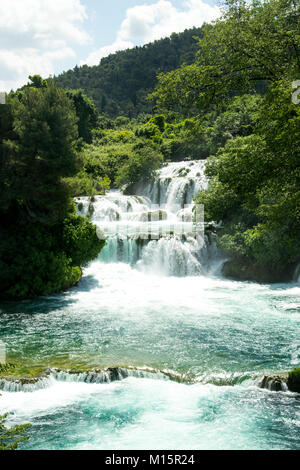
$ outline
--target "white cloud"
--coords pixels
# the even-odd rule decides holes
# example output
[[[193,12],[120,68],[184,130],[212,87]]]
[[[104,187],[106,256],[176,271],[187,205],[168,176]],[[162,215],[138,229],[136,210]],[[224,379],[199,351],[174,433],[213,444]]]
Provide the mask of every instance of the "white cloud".
[[[103,47],[91,53],[83,63],[94,65],[98,64],[101,58],[116,51],[137,45],[142,45],[157,39],[169,36],[174,32],[181,32],[188,28],[201,26],[205,22],[210,22],[220,16],[220,9],[215,6],[211,6],[201,0],[187,0],[183,1],[183,9],[180,10],[173,5],[171,1],[165,0],[160,0],[150,5],[142,5],[133,7],[127,10],[126,15],[117,34],[116,40],[109,46]]]
[[[86,44],[90,39],[87,33],[81,28],[81,24],[86,18],[85,7],[81,4],[81,0],[12,0],[8,1],[0,0],[0,90],[10,90],[26,83],[28,75],[37,73],[46,76],[53,74],[55,61],[76,56],[72,46]]]
[[[87,64],[90,65],[97,65],[102,57],[105,57],[118,51],[134,47],[134,44],[130,41],[123,40],[119,39],[118,39],[112,44],[107,46],[101,47],[102,48],[96,50],[89,54],[88,59],[84,61],[81,61],[81,65]]]

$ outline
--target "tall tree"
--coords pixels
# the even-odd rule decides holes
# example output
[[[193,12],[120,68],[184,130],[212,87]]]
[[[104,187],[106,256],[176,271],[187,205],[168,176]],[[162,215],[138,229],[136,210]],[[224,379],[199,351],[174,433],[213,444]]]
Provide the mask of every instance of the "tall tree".
[[[69,208],[69,197],[67,188],[62,178],[74,175],[77,169],[77,163],[76,140],[78,135],[77,124],[77,119],[74,107],[64,92],[49,82],[47,87],[38,88],[32,87],[27,87],[16,97],[8,98],[8,106],[7,113],[12,126],[10,130],[12,138],[4,139],[2,143],[2,153],[0,177],[1,210],[7,212],[12,211],[18,211],[20,217],[27,220],[38,221],[49,224],[63,219]]]
[[[10,97],[1,120],[0,145],[0,220],[0,298],[13,299],[33,297],[39,295],[47,295],[64,290],[78,282],[82,274],[81,267],[96,257],[104,245],[104,241],[98,239],[95,226],[87,219],[75,215],[75,207],[70,195],[70,190],[67,180],[78,171],[78,135],[77,118],[74,105],[63,90],[57,88],[52,81],[47,81],[47,86],[28,86]]]
[[[300,18],[299,3],[294,0],[226,0],[224,5],[223,16],[212,24],[203,26],[203,37],[199,42],[199,51],[195,63],[188,65],[184,65],[180,68],[167,74],[159,75],[159,84],[153,96],[156,100],[159,109],[174,107],[188,112],[202,112],[212,103],[217,103],[237,93],[254,91],[261,82],[273,83],[284,78],[295,80],[299,78],[300,60],[300,34],[299,22]]]
[[[81,90],[71,90],[67,91],[67,96],[73,101],[75,108],[76,114],[78,118],[78,129],[79,137],[83,139],[87,143],[92,143],[92,130],[96,128],[98,123],[99,114],[94,104],[92,99],[90,98]]]

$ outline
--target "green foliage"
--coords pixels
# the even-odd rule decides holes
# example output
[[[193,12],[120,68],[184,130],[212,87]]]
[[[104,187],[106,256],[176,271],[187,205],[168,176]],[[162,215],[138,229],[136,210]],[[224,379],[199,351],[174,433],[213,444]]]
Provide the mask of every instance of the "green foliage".
[[[62,246],[67,257],[72,260],[72,265],[79,266],[86,266],[91,260],[96,258],[105,243],[104,241],[99,239],[96,232],[96,227],[88,219],[77,215],[73,214],[63,221]]]
[[[181,160],[185,158],[194,159],[204,159],[211,155],[215,155],[219,148],[223,147],[227,141],[237,136],[246,136],[251,134],[254,129],[258,111],[262,98],[257,95],[242,95],[234,98],[227,104],[213,108],[210,112],[205,114],[201,120],[195,117],[191,118],[186,118],[182,115],[169,113],[165,115],[157,115],[149,119],[147,123],[142,126],[136,126],[135,131],[136,135],[147,138],[159,144],[165,160]]]
[[[178,67],[183,63],[191,63],[195,58],[197,47],[197,42],[193,37],[201,35],[201,28],[194,28],[179,34],[173,33],[170,38],[165,38],[143,46],[118,52],[102,59],[99,65],[91,67],[85,65],[66,72],[55,78],[56,85],[69,89],[83,89],[88,96],[92,97],[99,112],[113,118],[120,116],[132,118],[144,113],[152,112],[152,106],[146,96],[152,92],[157,81],[156,77],[158,72],[166,72]]]
[[[83,90],[67,90],[67,96],[73,101],[75,108],[76,114],[78,118],[78,131],[79,137],[83,139],[84,142],[88,143],[92,143],[92,130],[96,128],[98,123],[99,114],[92,100],[84,94]]]
[[[154,171],[158,169],[163,162],[163,157],[155,148],[147,143],[141,142],[133,146],[133,147],[128,159],[118,170],[116,180],[116,185],[121,186],[125,184],[131,185],[140,181],[146,181],[153,177]]]
[[[99,133],[95,134],[93,144],[86,146],[83,150],[83,161],[85,172],[93,181],[100,180],[105,183],[109,180],[114,187],[118,187],[132,184],[140,180],[145,180],[151,178],[155,170],[159,168],[163,160],[163,157],[157,144],[154,139],[137,135],[139,127],[133,129],[123,128],[103,130]]]
[[[144,137],[148,139],[150,139],[154,142],[158,143],[162,143],[161,134],[159,128],[155,123],[150,121],[140,128],[139,127],[136,131],[136,135],[140,137]]]
[[[211,107],[212,103],[219,103],[237,93],[245,93],[252,92],[258,89],[265,90],[265,84],[272,83],[284,78],[297,80],[299,71],[299,49],[300,45],[299,24],[299,4],[293,0],[226,0],[224,14],[220,19],[203,27],[203,36],[199,42],[200,49],[195,63],[189,65],[183,64],[180,68],[169,73],[159,75],[159,83],[153,96],[159,110],[172,109],[190,114],[197,112],[202,113]]]
[[[105,195],[107,191],[109,191],[111,182],[108,176],[106,175],[103,177],[94,176],[87,173],[85,169],[83,169],[74,177],[66,179],[66,182],[68,186],[70,195],[73,197],[77,197],[86,196],[92,197],[96,195]],[[94,171],[91,172],[94,173]]]
[[[219,221],[227,217],[237,209],[239,201],[238,195],[227,185],[222,184],[216,177],[210,183],[210,187],[208,191],[203,191],[198,194],[196,201],[199,204],[203,204],[205,208],[205,217],[207,221]]]
[[[243,95],[234,98],[229,102],[224,112],[220,112],[216,118],[213,112],[206,123],[207,127],[205,130],[207,146],[210,155],[215,155],[220,147],[224,147],[227,141],[238,136],[247,136],[253,133],[258,114],[258,110],[262,100],[261,96],[255,95]]]
[[[15,365],[11,363],[0,363],[0,374],[2,374],[6,372],[8,372],[14,369],[15,369]]]
[[[48,84],[47,80],[41,79],[43,78],[39,75],[32,75],[34,76],[29,76],[29,78],[30,82],[27,85],[27,86],[37,88],[45,88],[49,85]]]
[[[294,370],[289,373],[289,375],[290,377],[295,379],[296,382],[296,379],[299,383],[300,381],[300,368],[295,368]]]
[[[37,76],[31,77],[32,83],[16,94],[9,97],[9,103],[1,113],[0,130],[0,215],[1,219],[0,234],[0,298],[9,299],[20,299],[59,292],[77,283],[82,275],[81,267],[97,256],[104,244],[97,236],[95,227],[87,220],[74,214],[74,204],[71,199],[70,178],[74,177],[80,168],[80,161],[77,150],[77,119],[74,106],[63,90],[58,89],[50,79],[45,84]],[[105,179],[104,187],[109,183]]]
[[[162,134],[164,131],[166,126],[165,117],[164,115],[157,115],[150,119],[150,122],[154,124],[154,125],[158,127],[159,130]]]
[[[289,372],[288,376],[288,380],[287,382],[288,388],[292,391],[300,393],[300,368],[295,368],[293,371]]]
[[[104,245],[103,241],[98,239],[95,226],[87,219],[71,214],[60,223],[50,227],[37,223],[30,223],[19,225],[5,219],[5,224],[0,230],[0,298],[8,299],[31,298],[40,295],[49,295],[55,292],[60,292],[77,283],[81,276],[81,267],[96,257]]]
[[[10,120],[12,124],[9,138],[2,141],[0,168],[0,178],[1,210],[7,212],[21,212],[21,217],[31,221],[54,223],[64,218],[67,214],[69,197],[68,190],[61,177],[73,176],[78,168],[78,161],[75,147],[77,136],[77,120],[73,106],[63,90],[57,89],[51,81],[47,87],[40,88],[28,87],[17,97],[8,97],[8,109],[11,114]]]
[[[206,220],[223,220],[224,226],[220,234],[219,245],[234,257],[246,257],[252,262],[273,267],[277,271],[283,271],[290,265],[294,265],[299,261],[300,245],[300,161],[299,157],[300,139],[300,110],[290,101],[290,85],[281,83],[272,87],[261,108],[258,116],[257,133],[246,137],[238,137],[227,142],[224,148],[220,150],[216,157],[210,159],[207,168],[207,174],[213,178],[210,189],[198,195],[197,202],[205,205]]]
[[[18,448],[19,444],[31,438],[27,435],[24,435],[32,425],[28,424],[16,425],[10,428],[6,427],[5,424],[8,414],[3,414],[5,415],[0,415],[0,451],[7,450],[15,450]]]

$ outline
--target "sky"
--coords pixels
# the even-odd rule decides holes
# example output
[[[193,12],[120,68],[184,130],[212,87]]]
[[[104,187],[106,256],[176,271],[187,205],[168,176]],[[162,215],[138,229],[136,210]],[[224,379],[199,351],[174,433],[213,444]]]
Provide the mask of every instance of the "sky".
[[[51,75],[56,75],[77,65],[97,65],[101,59],[111,53],[147,43],[194,26],[200,26],[205,22],[210,22],[220,15],[218,0],[50,0],[0,0],[0,91],[9,91],[27,83],[29,75],[39,74],[45,78]]]

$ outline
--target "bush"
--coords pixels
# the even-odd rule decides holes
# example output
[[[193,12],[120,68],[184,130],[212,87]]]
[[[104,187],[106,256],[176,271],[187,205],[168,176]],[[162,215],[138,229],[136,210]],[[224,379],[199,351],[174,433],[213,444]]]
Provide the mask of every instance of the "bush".
[[[209,189],[201,192],[196,198],[197,203],[205,205],[205,220],[223,221],[222,228],[219,232],[219,246],[233,257],[234,262],[244,270],[244,279],[248,270],[250,279],[255,279],[253,272],[259,273],[259,279],[270,280],[287,280],[287,275],[291,280],[293,270],[300,260],[300,206],[299,173],[300,112],[290,99],[289,83],[280,83],[270,89],[268,94],[261,100],[255,134],[230,139],[216,156],[208,160],[206,174],[212,179]],[[227,271],[233,267],[227,266]]]
[[[56,292],[60,292],[76,284],[80,279],[82,274],[81,267],[96,257],[104,245],[104,241],[98,239],[95,226],[87,219],[71,214],[60,224],[50,227],[46,227],[37,223],[16,226],[8,221],[0,228],[0,298],[11,299],[31,298],[40,295],[49,295]]]
[[[96,228],[87,218],[73,214],[65,220],[63,225],[62,246],[67,256],[72,259],[72,266],[84,266],[90,262],[91,260],[96,258],[103,247],[105,242],[97,237]]]
[[[140,181],[145,181],[151,179],[155,171],[159,168],[163,161],[162,155],[152,146],[146,143],[146,144],[141,143],[133,147],[132,153],[129,156],[128,160],[122,165],[117,174],[116,181],[117,186],[121,186],[125,184],[131,185]]]
[[[29,439],[29,436],[24,435],[31,426],[30,424],[17,425],[10,428],[5,427],[5,422],[8,415],[9,414],[5,414],[0,417],[0,451],[7,450],[16,450],[19,444]]]

